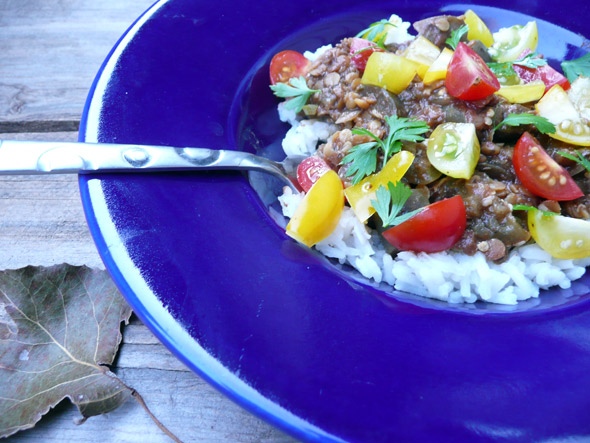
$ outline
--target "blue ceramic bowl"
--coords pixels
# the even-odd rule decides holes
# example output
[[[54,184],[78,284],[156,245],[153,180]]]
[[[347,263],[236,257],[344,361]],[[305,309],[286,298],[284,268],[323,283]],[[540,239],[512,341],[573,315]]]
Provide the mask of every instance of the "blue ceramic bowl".
[[[538,300],[524,303],[512,310],[484,305],[458,307],[382,290],[290,240],[279,226],[281,219],[268,204],[273,185],[251,176],[256,192],[246,176],[236,173],[189,173],[181,174],[111,175],[81,176],[80,185],[89,226],[109,272],[137,314],[183,362],[248,410],[302,439],[363,441],[498,440],[530,441],[590,437],[590,343],[589,276],[585,276],[568,291],[546,291]],[[308,50],[353,34],[371,22],[396,13],[411,21],[444,12],[461,13],[471,6],[493,29],[537,18],[541,38],[539,50],[553,62],[582,55],[589,5],[581,2],[499,1],[495,7],[437,2],[324,2],[302,0],[284,5],[267,0],[246,3],[170,0],[156,2],[123,36],[104,63],[92,87],[82,121],[79,140],[244,149],[280,159],[280,141],[287,128],[277,120],[276,101],[268,87],[268,61],[280,49]]]

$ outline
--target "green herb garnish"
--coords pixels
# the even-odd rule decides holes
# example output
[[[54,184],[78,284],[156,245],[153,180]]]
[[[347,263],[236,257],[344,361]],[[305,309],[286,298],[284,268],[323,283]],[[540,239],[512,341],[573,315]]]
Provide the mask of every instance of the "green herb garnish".
[[[401,210],[412,193],[411,189],[406,185],[400,182],[394,183],[390,181],[387,187],[381,185],[376,192],[376,196],[377,200],[371,200],[372,205],[383,222],[383,227],[394,226],[401,224],[424,209],[420,208],[402,215],[398,215]]]
[[[499,124],[494,128],[494,131],[503,125],[514,126],[526,125],[530,124],[535,126],[539,131],[544,134],[556,132],[556,128],[554,124],[544,117],[539,116],[532,114],[523,113],[521,114],[510,114]]]
[[[342,164],[350,163],[351,164],[346,173],[346,177],[354,176],[352,180],[353,185],[357,184],[365,177],[374,173],[376,169],[378,148],[377,142],[370,142],[366,143],[360,144],[351,148],[348,153],[343,159],[341,163]]]
[[[492,62],[487,64],[491,71],[498,77],[509,78],[517,75],[515,70],[513,68],[511,62],[507,62],[501,63]]]
[[[567,152],[561,151],[556,152],[563,157],[567,158],[585,167],[586,170],[590,172],[590,161],[583,156],[579,151],[576,151],[577,157]]]
[[[535,211],[541,211],[544,216],[550,216],[559,215],[561,214],[549,211],[543,211],[535,207],[526,205],[513,205],[513,210]]]
[[[454,50],[455,50],[457,46],[464,34],[465,34],[469,31],[469,27],[466,25],[462,25],[462,26],[455,30],[451,32],[451,36],[450,37],[446,39],[445,43],[449,45]]]
[[[514,69],[513,65],[517,65],[526,67],[534,69],[538,68],[547,64],[547,60],[543,58],[537,58],[538,54],[535,52],[528,54],[521,59],[512,62],[492,63],[487,63],[488,66],[497,77],[502,77],[507,78],[518,75]]]
[[[358,54],[368,50],[375,50],[375,48],[380,48],[384,50],[387,50],[384,45],[383,42],[384,39],[380,39],[379,41],[375,42],[374,41],[375,45],[368,46],[353,53],[351,56],[352,57],[356,56]]]
[[[285,108],[299,112],[303,109],[311,95],[320,92],[320,90],[313,90],[308,88],[304,77],[300,76],[299,78],[292,78],[289,80],[289,84],[284,83],[280,83],[270,86],[271,89],[276,96],[283,98],[288,98],[292,97],[293,98],[285,103]]]
[[[569,82],[572,82],[577,79],[579,75],[590,77],[590,53],[589,53],[577,59],[562,62],[561,65],[563,71]]]
[[[386,19],[383,19],[379,21],[372,24],[367,28],[359,32],[355,37],[360,37],[372,41],[376,43],[382,48],[385,40],[385,27],[388,26],[396,27],[397,26]],[[375,40],[380,34],[381,38],[379,40]],[[366,33],[366,37],[362,37],[365,35]]]
[[[542,66],[547,65],[547,60],[543,58],[538,58],[538,54],[536,52],[532,52],[523,57],[523,58],[510,63],[534,69],[538,68]]]
[[[358,183],[365,177],[375,172],[377,164],[377,154],[380,147],[383,152],[383,166],[391,155],[401,150],[402,145],[402,141],[408,141],[417,142],[425,140],[421,135],[430,130],[426,122],[402,117],[391,116],[386,118],[386,122],[389,127],[389,134],[383,141],[366,129],[362,128],[356,128],[351,131],[355,134],[369,136],[375,140],[372,142],[364,143],[353,147],[343,159],[341,164],[351,163],[346,175],[349,177],[354,175],[352,182],[353,185]]]

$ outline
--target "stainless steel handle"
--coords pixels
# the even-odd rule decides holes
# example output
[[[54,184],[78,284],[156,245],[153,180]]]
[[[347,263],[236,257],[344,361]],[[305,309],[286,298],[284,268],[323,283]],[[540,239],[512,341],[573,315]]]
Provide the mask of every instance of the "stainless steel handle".
[[[132,172],[206,170],[254,170],[269,173],[279,178],[292,188],[296,190],[282,164],[259,156],[239,151],[204,149],[206,148],[118,144],[18,141],[0,140],[0,175],[23,174],[74,173],[111,172]]]

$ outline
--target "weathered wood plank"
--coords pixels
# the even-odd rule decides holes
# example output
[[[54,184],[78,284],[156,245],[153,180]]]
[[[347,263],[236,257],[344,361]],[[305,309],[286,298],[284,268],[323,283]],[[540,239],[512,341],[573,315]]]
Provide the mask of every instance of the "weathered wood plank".
[[[102,262],[98,254],[86,224],[79,193],[77,175],[16,176],[0,176],[0,252],[0,269],[13,269],[31,265],[49,266],[64,262],[76,265],[85,264],[92,267],[104,268]],[[76,141],[77,133],[50,133],[0,134],[0,139],[63,141]]]
[[[69,131],[76,130],[89,88],[102,62],[114,44],[129,25],[146,9],[152,4],[153,0],[98,1],[94,0],[1,0],[0,5],[0,132]]]

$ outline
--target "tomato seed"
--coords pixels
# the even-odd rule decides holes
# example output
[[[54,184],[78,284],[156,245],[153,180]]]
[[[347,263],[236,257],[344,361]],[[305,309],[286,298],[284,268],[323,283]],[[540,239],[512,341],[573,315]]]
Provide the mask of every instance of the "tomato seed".
[[[562,175],[560,175],[559,180],[560,185],[565,185],[567,181],[566,177]]]

